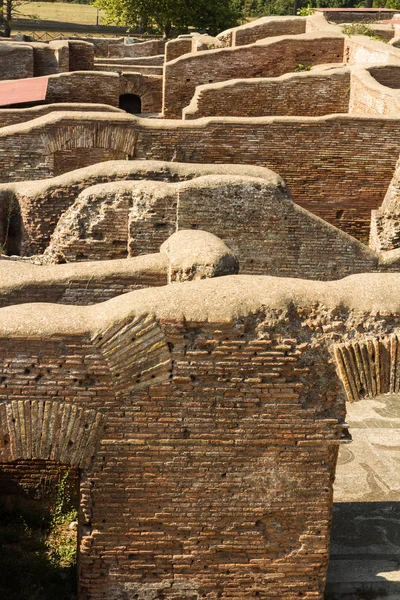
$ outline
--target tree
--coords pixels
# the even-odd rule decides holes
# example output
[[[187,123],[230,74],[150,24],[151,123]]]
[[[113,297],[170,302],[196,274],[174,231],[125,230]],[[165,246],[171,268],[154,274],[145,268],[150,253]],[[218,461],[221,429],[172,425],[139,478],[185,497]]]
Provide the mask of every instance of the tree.
[[[239,12],[233,0],[96,0],[95,5],[106,12],[108,20],[123,26],[127,26],[132,29],[148,30],[155,26],[164,33],[164,37],[169,37],[172,27],[179,31],[185,31],[189,26],[206,30],[211,34],[236,25],[239,18]]]
[[[10,37],[11,33],[11,25],[12,19],[19,15],[18,8],[28,0],[0,0],[0,34],[4,37]]]

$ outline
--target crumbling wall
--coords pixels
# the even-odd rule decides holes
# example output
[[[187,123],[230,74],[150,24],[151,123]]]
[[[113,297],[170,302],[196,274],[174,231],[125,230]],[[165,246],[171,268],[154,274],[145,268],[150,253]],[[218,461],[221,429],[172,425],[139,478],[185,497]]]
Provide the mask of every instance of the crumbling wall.
[[[323,280],[340,278],[352,273],[378,270],[378,256],[362,244],[295,205],[284,187],[274,182],[255,178],[226,175],[208,175],[177,184],[153,182],[125,182],[101,184],[88,188],[80,194],[75,202],[60,218],[45,254],[69,262],[84,260],[106,260],[155,252],[162,243],[176,230],[200,229],[212,233],[223,240],[238,258],[241,273],[264,274],[318,279]]]
[[[275,79],[267,78],[231,80],[214,84],[198,86],[188,107],[183,109],[183,119],[194,119],[206,116],[234,116],[251,117],[275,115],[314,116],[336,113],[347,113],[349,108],[350,71],[340,69],[322,73],[314,72],[287,74]]]
[[[226,174],[256,177],[269,180],[274,185],[284,185],[282,181],[278,176],[267,169],[259,167],[235,165],[211,165],[172,163],[156,161],[111,161],[102,164],[98,164],[43,181],[29,182],[22,182],[10,185],[6,184],[0,185],[0,198],[7,198],[0,203],[8,205],[8,199],[12,197],[20,209],[24,226],[24,232],[21,251],[23,255],[41,253],[45,250],[56,225],[62,214],[73,204],[80,193],[91,186],[107,182],[126,180],[182,181],[209,174]],[[143,246],[144,252],[150,251]]]
[[[301,17],[281,16],[279,17],[273,16],[261,18],[231,29],[226,30],[217,35],[217,39],[225,42],[229,40],[229,46],[241,46],[251,44],[259,40],[271,37],[301,34],[306,32],[306,18]]]
[[[195,92],[197,86],[231,79],[261,77],[276,77],[295,70],[299,64],[307,66],[323,63],[335,63],[342,62],[344,41],[342,37],[303,34],[295,36],[272,38],[247,46],[235,48],[224,48],[201,53],[194,53],[180,57],[171,62],[165,64],[164,83],[163,114],[167,118],[180,118],[183,108],[188,105]]]

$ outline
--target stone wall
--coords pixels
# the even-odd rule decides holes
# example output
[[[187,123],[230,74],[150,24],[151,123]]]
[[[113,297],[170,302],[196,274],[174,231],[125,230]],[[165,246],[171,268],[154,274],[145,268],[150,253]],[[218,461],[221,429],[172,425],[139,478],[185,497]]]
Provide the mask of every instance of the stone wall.
[[[124,57],[129,58],[146,57],[164,54],[165,44],[165,40],[150,40],[143,42],[138,42],[131,44],[124,43],[122,44],[110,44],[108,48],[108,56],[111,58],[118,57],[122,58]]]
[[[235,165],[210,165],[171,163],[152,161],[112,161],[98,164],[47,180],[31,182],[22,182],[15,184],[0,184],[0,205],[7,214],[11,203],[18,205],[23,224],[22,255],[28,255],[44,252],[56,225],[62,214],[73,204],[80,193],[91,186],[106,182],[128,180],[182,181],[210,174],[250,176],[268,180],[274,186],[284,188],[284,184],[280,177],[265,168]],[[143,252],[147,251],[143,245]]]
[[[295,202],[308,210],[360,239],[368,240],[371,211],[380,206],[389,184],[400,152],[400,121],[396,118],[354,117],[350,116],[262,118],[253,119],[217,118],[207,120],[175,122],[116,115],[105,124],[102,117],[76,112],[45,116],[25,124],[16,125],[0,130],[0,171],[3,181],[13,181],[51,177],[54,173],[54,154],[66,150],[73,156],[76,148],[110,148],[136,159],[171,160],[184,162],[231,163],[265,166],[281,174],[289,186]],[[19,155],[15,156],[14,147],[20,147]],[[370,176],[372,164],[375,177]]]
[[[299,64],[309,66],[322,63],[337,63],[343,61],[343,38],[339,37],[319,36],[302,35],[267,39],[252,45],[235,48],[226,48],[187,55],[165,64],[164,83],[163,113],[166,118],[180,118],[183,108],[188,105],[195,92],[196,86],[231,79],[259,77],[276,77],[295,70]]]
[[[324,115],[334,113],[347,113],[349,108],[350,70],[337,69],[325,73],[311,72],[284,75],[278,78],[267,78],[231,80],[214,84],[198,86],[189,106],[183,109],[183,119],[194,119],[206,116],[234,116],[251,117],[275,115],[312,116]]]
[[[259,40],[271,37],[293,35],[305,33],[306,29],[306,18],[300,17],[273,17],[263,17],[240,26],[224,31],[217,35],[217,39],[231,41],[230,46],[241,46],[251,44]]]
[[[25,303],[29,298],[29,302],[48,302],[72,305],[89,305],[105,301],[125,293],[138,289],[166,285],[168,281],[168,261],[165,256],[158,253],[120,261],[116,260],[95,263],[91,262],[84,262],[78,265],[59,265],[41,266],[21,261],[0,259],[0,273],[6,283],[0,290],[0,307]]]

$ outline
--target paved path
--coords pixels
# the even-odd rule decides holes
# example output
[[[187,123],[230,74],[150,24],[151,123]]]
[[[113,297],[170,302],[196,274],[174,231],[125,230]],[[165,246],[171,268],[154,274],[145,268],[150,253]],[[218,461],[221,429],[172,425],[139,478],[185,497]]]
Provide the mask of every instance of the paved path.
[[[348,406],[347,418],[354,443],[342,447],[340,451],[335,486],[331,551],[326,600],[400,600],[400,395],[388,395],[370,400],[364,400]]]

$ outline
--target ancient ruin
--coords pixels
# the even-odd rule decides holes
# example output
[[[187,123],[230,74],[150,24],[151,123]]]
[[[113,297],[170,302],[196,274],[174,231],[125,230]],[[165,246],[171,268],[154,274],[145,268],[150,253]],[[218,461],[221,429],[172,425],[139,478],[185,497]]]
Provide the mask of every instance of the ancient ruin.
[[[321,9],[305,17],[265,17],[211,37],[200,33],[138,43],[122,38],[56,40],[48,43],[0,39],[0,510],[35,510],[48,504],[61,477],[77,510],[77,600],[256,600],[400,598],[398,507],[400,488],[396,481],[400,383],[400,25],[393,11]],[[341,24],[367,18],[372,21],[371,36],[346,33]],[[359,532],[361,542],[345,536],[345,529]],[[355,580],[354,570],[370,570]],[[390,463],[389,475],[383,474],[385,460]]]

